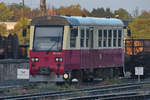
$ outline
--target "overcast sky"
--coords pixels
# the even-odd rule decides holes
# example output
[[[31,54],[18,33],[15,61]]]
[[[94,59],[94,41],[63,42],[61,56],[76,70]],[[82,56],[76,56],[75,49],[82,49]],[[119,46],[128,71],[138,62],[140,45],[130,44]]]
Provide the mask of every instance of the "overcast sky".
[[[135,8],[137,7],[140,11],[143,10],[149,10],[150,12],[150,0],[47,0],[47,7],[51,8],[53,6],[57,8],[61,6],[68,6],[72,4],[80,4],[82,8],[85,8],[90,11],[94,8],[98,8],[102,7],[107,8],[111,8],[112,11],[113,9],[113,11],[120,8],[124,8],[125,9],[131,13],[132,13]],[[39,8],[39,6],[40,0],[24,0],[26,5],[30,6],[32,8]],[[17,3],[21,3],[23,1],[21,0],[0,0],[1,3],[2,1],[6,3],[7,4]]]

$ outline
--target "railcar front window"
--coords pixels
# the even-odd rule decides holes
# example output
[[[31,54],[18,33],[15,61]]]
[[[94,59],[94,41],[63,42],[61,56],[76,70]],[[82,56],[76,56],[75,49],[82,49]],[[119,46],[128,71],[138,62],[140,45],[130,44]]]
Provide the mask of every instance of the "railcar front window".
[[[63,27],[36,27],[35,31],[34,44],[34,49],[40,51],[57,51],[61,50],[62,46],[62,39]]]

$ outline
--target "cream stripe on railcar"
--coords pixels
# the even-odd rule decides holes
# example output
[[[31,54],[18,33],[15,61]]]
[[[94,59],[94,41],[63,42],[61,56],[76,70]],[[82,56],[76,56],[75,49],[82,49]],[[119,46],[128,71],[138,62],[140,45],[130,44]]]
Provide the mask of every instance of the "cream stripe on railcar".
[[[31,26],[30,29],[30,46],[29,50],[32,50],[33,46],[34,33],[34,27],[36,26]]]
[[[93,35],[93,49],[96,49],[97,48],[98,40],[98,34],[97,29],[98,31],[98,26],[94,26]]]
[[[81,31],[81,26],[78,26],[78,34],[76,42],[76,47],[74,48],[80,50],[80,39],[81,33],[80,29]]]
[[[68,26],[64,26],[64,30],[63,41],[63,50],[65,50],[70,47],[69,42],[70,44],[70,27]]]

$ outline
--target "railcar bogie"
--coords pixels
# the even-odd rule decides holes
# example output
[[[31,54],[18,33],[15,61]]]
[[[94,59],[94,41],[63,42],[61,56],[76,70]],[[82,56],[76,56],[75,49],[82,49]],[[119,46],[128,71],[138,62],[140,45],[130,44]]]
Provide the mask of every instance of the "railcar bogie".
[[[116,78],[123,77],[123,68],[121,67],[112,67],[110,68],[98,68],[94,69],[93,74],[94,72],[94,77],[97,78],[101,78],[103,80]]]

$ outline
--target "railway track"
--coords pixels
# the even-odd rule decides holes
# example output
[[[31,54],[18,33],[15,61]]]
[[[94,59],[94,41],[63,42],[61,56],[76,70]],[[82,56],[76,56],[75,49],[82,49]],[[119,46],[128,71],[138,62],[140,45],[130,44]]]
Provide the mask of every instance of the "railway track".
[[[143,100],[149,98],[150,98],[150,91],[145,91],[148,93],[144,94],[140,94],[136,91],[142,91],[140,90],[135,90],[133,91],[129,91],[118,93],[120,92],[116,93],[102,94],[98,95],[86,96],[81,97],[77,97],[66,99],[69,100]]]
[[[8,90],[22,87],[26,84],[28,84],[28,81],[24,80],[19,81],[19,80],[15,81],[10,81],[0,82],[0,93],[1,93]]]
[[[131,83],[118,85],[114,85],[99,87],[90,88],[78,89],[70,91],[65,91],[49,92],[40,93],[30,94],[20,95],[12,96],[8,96],[0,97],[0,100],[30,100],[32,99],[39,100],[44,98],[44,100],[48,98],[55,99],[67,99],[68,97],[68,100],[73,100],[80,99],[84,100],[87,99],[91,100],[99,98],[103,98],[105,100],[116,97],[117,99],[117,97],[130,96],[138,96],[138,95],[140,96],[138,92],[136,91],[140,91],[142,90],[142,86],[145,84],[150,84],[150,82],[145,82],[141,83]],[[146,92],[149,93],[149,92],[150,91]]]

